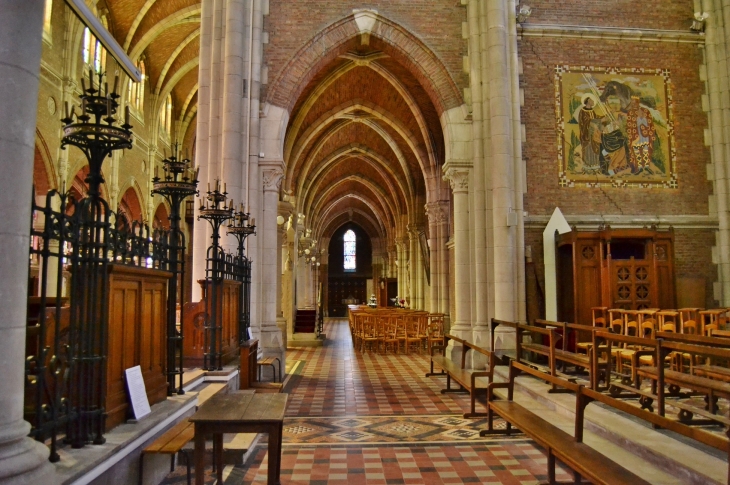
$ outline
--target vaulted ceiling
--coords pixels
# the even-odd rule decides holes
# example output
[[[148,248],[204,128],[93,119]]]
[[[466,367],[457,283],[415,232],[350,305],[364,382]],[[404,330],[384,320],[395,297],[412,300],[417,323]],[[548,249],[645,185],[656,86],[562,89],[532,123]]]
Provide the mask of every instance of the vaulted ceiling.
[[[148,87],[152,94],[163,100],[169,92],[173,98],[174,120],[184,120],[179,139],[187,138],[185,133],[195,129],[194,119],[197,109],[198,65],[201,5],[199,0],[114,0],[106,2],[110,30],[135,63],[143,55],[148,79]]]
[[[288,127],[283,156],[288,167],[283,189],[296,196],[298,208],[313,224],[315,238],[329,238],[341,225],[349,221],[357,222],[372,237],[392,240],[395,236],[395,228],[421,214],[426,200],[426,177],[438,164],[444,149],[438,113],[424,88],[413,74],[381,49],[377,39],[372,39],[369,45],[362,45],[359,36],[340,46],[340,54],[313,76],[294,106]]]

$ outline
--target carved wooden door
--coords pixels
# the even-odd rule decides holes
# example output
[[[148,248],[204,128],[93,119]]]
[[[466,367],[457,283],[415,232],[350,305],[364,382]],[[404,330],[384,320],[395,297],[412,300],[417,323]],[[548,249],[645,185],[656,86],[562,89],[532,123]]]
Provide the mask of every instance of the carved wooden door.
[[[651,276],[652,272],[651,260],[638,260],[631,258],[627,260],[611,260],[610,264],[613,307],[630,310],[638,310],[653,307],[652,303],[656,285]]]

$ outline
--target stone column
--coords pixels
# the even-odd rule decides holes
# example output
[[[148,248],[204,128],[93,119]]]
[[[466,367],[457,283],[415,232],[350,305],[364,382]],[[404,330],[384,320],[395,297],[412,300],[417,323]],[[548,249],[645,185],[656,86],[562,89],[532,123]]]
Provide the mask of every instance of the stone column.
[[[262,167],[263,197],[263,203],[262,228],[260,233],[261,255],[261,287],[262,292],[260,314],[261,318],[260,341],[263,357],[273,356],[281,359],[282,368],[285,368],[285,348],[281,332],[277,326],[277,301],[279,294],[276,259],[279,253],[277,233],[277,223],[279,190],[283,174],[282,163],[278,164],[268,164]]]
[[[445,167],[445,178],[449,180],[453,192],[454,202],[454,207],[455,279],[455,314],[452,319],[451,333],[460,338],[467,340],[471,338],[472,331],[470,309],[470,284],[469,214],[468,199],[470,168],[463,166],[450,166],[448,161]]]
[[[447,315],[450,321],[450,287],[449,283],[450,267],[450,253],[447,248],[447,244],[449,239],[449,212],[450,210],[449,203],[445,201],[438,202],[440,208],[437,217],[437,238],[436,242],[438,249],[439,258],[438,267],[438,277],[439,295],[438,312]]]
[[[488,172],[487,161],[485,154],[484,116],[489,107],[484,104],[484,92],[489,89],[483,85],[483,69],[489,65],[481,62],[487,53],[482,49],[480,22],[480,2],[470,1],[467,7],[469,34],[469,50],[470,84],[472,100],[472,124],[474,176],[474,218],[473,235],[475,260],[472,266],[474,270],[474,311],[473,316],[474,326],[472,342],[485,348],[489,348],[489,304],[493,299],[489,286],[490,274],[487,266],[488,258],[487,227],[491,225],[491,212],[487,212],[487,191],[491,178]],[[472,356],[478,361],[472,363],[474,368],[478,368],[483,364],[480,353]]]
[[[418,291],[419,266],[418,229],[416,225],[408,225],[409,266],[410,270],[409,274],[410,284],[410,308],[421,310],[423,305],[422,302],[419,298]]]
[[[287,243],[286,242],[286,225],[284,216],[280,215],[277,218],[277,234],[276,275],[276,284],[277,291],[276,298],[276,323],[282,335],[284,348],[287,348],[287,323],[283,311],[284,285],[283,271],[284,267],[283,258],[286,254]]]
[[[24,406],[24,382],[28,271],[34,147],[40,67],[44,0],[0,0],[0,77],[3,81],[3,88],[0,92],[0,170],[7,175],[0,191],[0,241],[0,307],[2,311],[0,318],[0,412],[0,485],[49,484],[55,483],[55,470],[48,460],[49,451],[46,446],[29,438],[30,424],[23,420]]]
[[[494,259],[493,263],[494,285],[495,317],[507,320],[513,320],[517,318],[516,245],[516,225],[509,222],[515,207],[515,185],[513,165],[512,115],[510,67],[507,26],[508,20],[507,6],[505,0],[488,0],[485,5],[487,22],[486,29],[488,47],[489,77],[483,81],[489,82],[489,133],[490,141],[488,154],[491,164],[489,169],[492,176],[492,190]],[[511,218],[518,219],[516,212]]]
[[[429,247],[430,283],[429,293],[430,305],[430,313],[439,313],[438,297],[439,289],[439,256],[440,249],[437,244],[438,238],[438,217],[439,205],[432,203],[426,204],[426,213],[429,224],[429,234],[428,243]]]
[[[719,228],[716,239],[718,264],[719,290],[715,292],[721,306],[730,305],[730,166],[730,159],[727,154],[729,113],[726,100],[730,97],[730,85],[727,58],[727,38],[723,10],[730,16],[730,9],[724,9],[719,1],[703,0],[702,10],[710,13],[705,29],[706,41],[707,88],[709,96],[709,123],[711,138],[711,152],[714,171],[713,176],[713,192],[716,200]]]
[[[198,85],[198,105],[196,133],[196,163],[200,166],[199,178],[202,196],[210,179],[209,160],[209,146],[211,142],[209,135],[210,104],[211,63],[213,36],[213,22],[214,0],[202,0],[200,28],[201,29],[200,42]],[[198,302],[201,297],[201,289],[197,281],[205,278],[206,258],[207,249],[210,243],[210,236],[211,230],[205,221],[195,222],[195,229],[193,235],[192,280],[192,302]],[[150,162],[150,172],[154,173],[152,160]],[[199,205],[197,199],[194,204]]]
[[[226,0],[224,28],[222,34],[223,51],[222,56],[223,63],[222,68],[221,90],[219,110],[222,118],[220,126],[221,137],[220,162],[220,173],[221,181],[226,183],[227,197],[237,205],[243,201],[242,178],[245,161],[242,144],[244,137],[243,125],[244,121],[243,100],[241,93],[243,79],[244,57],[245,6],[243,0]],[[222,246],[228,253],[236,254],[237,242],[233,236],[224,236],[222,240]]]

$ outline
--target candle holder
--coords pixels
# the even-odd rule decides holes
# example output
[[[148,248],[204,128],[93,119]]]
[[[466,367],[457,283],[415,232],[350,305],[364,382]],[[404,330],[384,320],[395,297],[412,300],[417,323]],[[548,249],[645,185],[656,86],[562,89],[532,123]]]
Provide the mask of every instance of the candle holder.
[[[205,327],[204,356],[203,367],[207,370],[222,370],[222,304],[223,280],[226,273],[226,255],[220,244],[220,230],[223,224],[234,217],[234,205],[232,199],[228,203],[225,183],[221,192],[220,181],[217,180],[213,191],[210,191],[210,183],[205,197],[201,201],[198,218],[207,220],[212,229],[212,243],[207,250],[206,263],[206,304],[208,308]]]
[[[168,258],[169,270],[172,274],[168,284],[167,333],[167,364],[168,396],[175,394],[184,395],[183,382],[183,327],[181,323],[178,331],[176,318],[178,302],[182,302],[182,285],[178,282],[184,282],[185,268],[185,235],[180,229],[180,213],[181,205],[185,198],[198,194],[197,186],[199,168],[190,168],[190,161],[187,157],[179,159],[179,147],[177,143],[170,157],[163,160],[163,177],[159,178],[159,170],[155,168],[155,176],[152,180],[153,184],[152,195],[160,195],[166,199],[170,206],[170,230],[168,235],[169,247],[169,254]],[[183,305],[180,305],[179,319],[183,321]],[[176,387],[176,377],[179,384]]]
[[[77,254],[81,255],[74,269],[69,290],[70,300],[69,347],[72,351],[68,392],[70,400],[67,404],[73,415],[66,428],[66,440],[75,448],[83,447],[86,443],[103,444],[106,418],[105,395],[107,386],[108,304],[109,242],[112,238],[111,211],[108,204],[100,195],[100,186],[104,181],[100,171],[104,160],[116,150],[132,148],[132,135],[128,109],[123,123],[118,125],[117,112],[119,107],[117,90],[118,76],[110,90],[103,73],[96,74],[90,69],[88,82],[82,78],[81,106],[78,115],[74,106],[70,109],[66,102],[61,147],[75,146],[83,152],[88,162],[89,172],[85,180],[88,185],[88,195],[76,205],[78,238]]]
[[[94,86],[94,72],[89,70],[89,87],[86,86],[86,80],[82,77],[82,88],[80,113],[76,115],[76,107],[65,105],[65,117],[61,120],[64,124],[61,145],[62,150],[68,145],[77,146],[85,155],[89,164],[89,173],[85,181],[89,184],[88,196],[95,197],[99,196],[99,185],[105,181],[101,174],[101,167],[104,159],[116,150],[132,148],[132,127],[129,123],[129,107],[125,107],[125,114],[124,123],[118,126],[116,116],[119,105],[117,100],[121,97],[117,94],[118,76],[114,79],[113,89],[109,90],[108,83],[104,81],[104,73],[98,73],[98,90]]]
[[[239,343],[241,344],[248,340],[248,330],[250,326],[250,291],[251,261],[245,256],[245,241],[248,236],[256,234],[255,219],[251,218],[249,213],[245,212],[242,204],[240,209],[230,221],[226,229],[227,234],[232,235],[237,239],[238,245],[237,268],[238,278],[241,283],[241,287],[239,297],[239,307],[240,311],[239,320]]]

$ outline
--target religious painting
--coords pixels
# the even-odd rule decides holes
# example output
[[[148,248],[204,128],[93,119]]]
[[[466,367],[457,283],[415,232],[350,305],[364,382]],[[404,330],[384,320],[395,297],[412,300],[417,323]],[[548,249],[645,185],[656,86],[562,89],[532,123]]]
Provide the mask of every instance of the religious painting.
[[[668,70],[656,69],[557,66],[555,80],[559,177],[560,187],[596,187],[606,185],[617,187],[677,188],[676,159],[673,125],[671,82]]]

